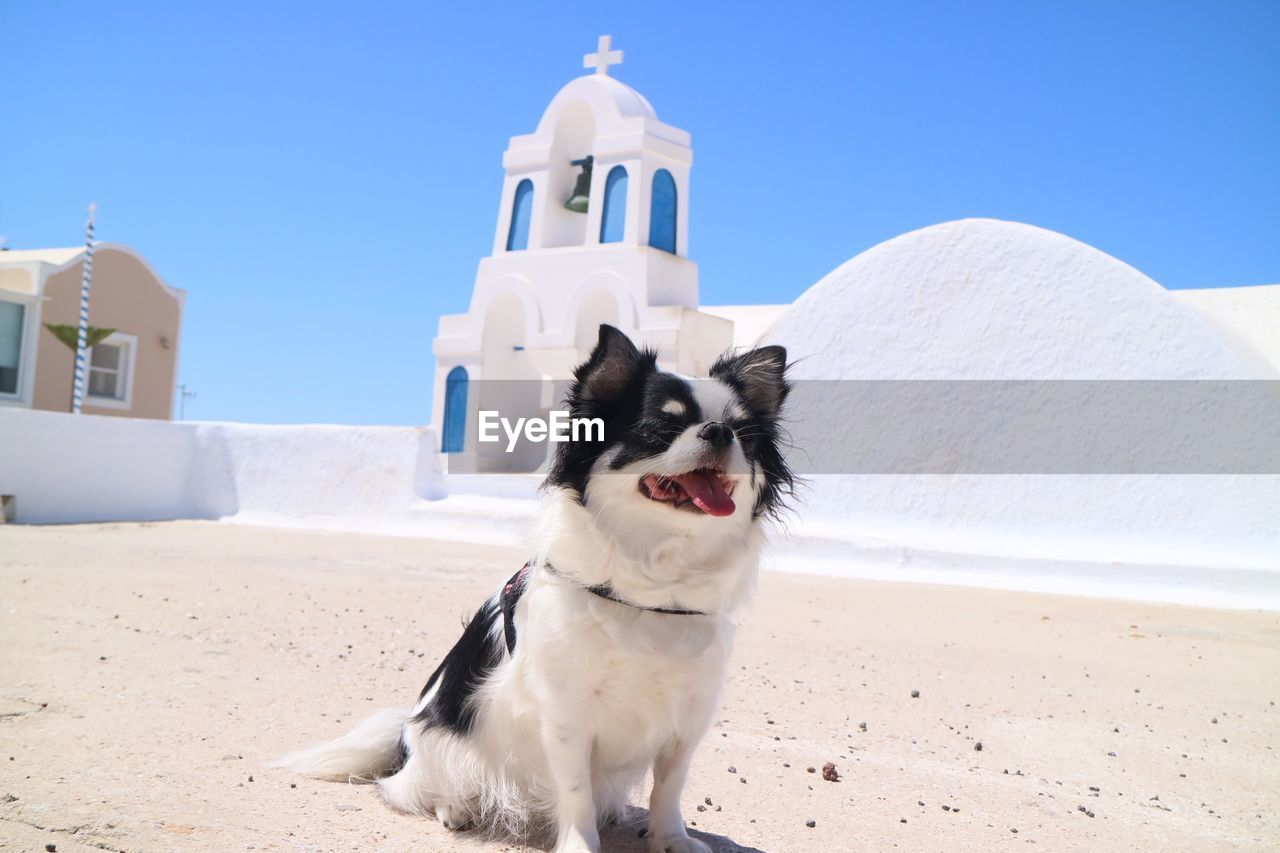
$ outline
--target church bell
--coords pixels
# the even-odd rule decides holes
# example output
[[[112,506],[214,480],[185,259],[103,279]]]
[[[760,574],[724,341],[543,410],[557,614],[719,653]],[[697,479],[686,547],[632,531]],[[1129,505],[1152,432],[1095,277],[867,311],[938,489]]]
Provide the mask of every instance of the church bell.
[[[589,155],[584,158],[571,161],[571,165],[580,166],[582,170],[576,179],[575,187],[571,196],[565,203],[564,207],[571,211],[579,213],[586,213],[588,209],[593,162],[593,156]]]

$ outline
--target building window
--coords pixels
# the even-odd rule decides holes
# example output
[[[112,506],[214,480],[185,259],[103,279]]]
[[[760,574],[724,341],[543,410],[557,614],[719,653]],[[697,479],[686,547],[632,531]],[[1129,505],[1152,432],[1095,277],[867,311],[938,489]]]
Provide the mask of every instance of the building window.
[[[628,177],[625,167],[618,165],[611,169],[606,179],[600,231],[600,243],[609,243],[620,242],[624,239],[627,197]]]
[[[459,453],[464,451],[467,411],[468,374],[463,366],[455,366],[447,375],[445,393],[445,409],[443,421],[442,453]]]
[[[14,302],[0,301],[0,395],[16,395],[18,391],[25,316],[25,306]]]
[[[27,319],[27,307],[16,302],[0,302],[0,394],[18,394],[18,374],[22,366],[22,328]]]
[[[532,214],[533,198],[533,182],[527,178],[520,181],[515,191],[507,244],[507,251],[517,251],[527,249]]]
[[[136,349],[136,339],[131,336],[115,333],[89,350],[88,396],[96,404],[114,404],[127,406],[131,400],[133,373]]]
[[[650,246],[675,254],[677,250],[677,191],[674,179],[667,169],[659,169],[654,176],[652,189],[649,242]]]

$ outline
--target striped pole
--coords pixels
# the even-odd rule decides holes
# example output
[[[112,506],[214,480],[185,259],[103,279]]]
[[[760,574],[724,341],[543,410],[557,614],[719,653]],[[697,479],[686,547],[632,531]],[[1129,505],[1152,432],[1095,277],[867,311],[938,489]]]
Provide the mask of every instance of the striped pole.
[[[89,215],[86,226],[86,249],[83,268],[79,321],[75,359],[75,367],[71,412],[78,415],[81,411],[86,382],[87,334],[88,336],[90,290],[92,277],[94,221],[96,204],[92,202],[89,206]]]

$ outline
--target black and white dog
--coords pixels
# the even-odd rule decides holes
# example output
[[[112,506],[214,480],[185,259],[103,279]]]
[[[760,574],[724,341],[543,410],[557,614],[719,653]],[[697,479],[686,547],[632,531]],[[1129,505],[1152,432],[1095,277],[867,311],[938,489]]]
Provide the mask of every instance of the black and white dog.
[[[598,823],[624,816],[629,795],[650,768],[654,772],[647,837],[650,851],[709,851],[705,844],[687,835],[679,803],[693,751],[712,721],[734,634],[729,616],[753,591],[766,519],[779,511],[794,482],[779,447],[779,416],[788,392],[784,349],[767,346],[719,359],[706,379],[691,379],[658,369],[654,352],[638,350],[621,331],[602,325],[597,346],[576,372],[568,400],[571,418],[602,418],[604,440],[560,443],[546,482],[547,498],[529,564],[483,605],[428,681],[412,711],[382,711],[339,740],[287,756],[280,764],[308,776],[340,780],[376,780],[389,804],[410,813],[433,813],[446,827],[487,826],[522,833],[540,825],[556,828],[558,851],[598,851]]]

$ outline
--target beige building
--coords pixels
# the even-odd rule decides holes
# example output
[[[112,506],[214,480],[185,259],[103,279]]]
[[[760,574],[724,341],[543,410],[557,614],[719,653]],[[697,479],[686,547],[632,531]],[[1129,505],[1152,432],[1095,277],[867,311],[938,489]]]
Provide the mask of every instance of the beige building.
[[[128,247],[116,244],[95,243],[89,322],[94,327],[115,329],[114,333],[90,350],[88,380],[82,411],[93,414],[160,419],[171,419],[176,389],[181,324],[185,292],[166,285],[144,259]],[[45,324],[77,326],[85,248],[0,251],[0,405],[59,411],[71,410],[74,353],[46,328]]]

